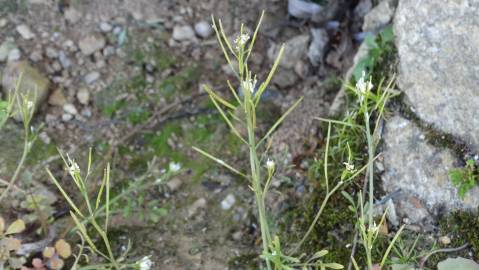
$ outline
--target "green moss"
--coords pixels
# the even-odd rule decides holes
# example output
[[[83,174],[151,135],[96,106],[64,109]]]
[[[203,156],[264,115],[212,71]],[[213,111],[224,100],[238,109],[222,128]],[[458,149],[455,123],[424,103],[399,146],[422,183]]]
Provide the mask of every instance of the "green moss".
[[[459,211],[452,213],[448,216],[442,217],[439,221],[440,235],[448,235],[452,241],[447,247],[458,247],[468,243],[470,247],[460,252],[454,254],[454,256],[462,256],[468,258],[472,252],[474,260],[479,260],[479,215],[477,211]],[[436,266],[438,262],[443,260],[451,254],[441,253],[437,253],[429,258],[428,265],[432,268]]]
[[[174,95],[191,93],[192,86],[195,86],[194,82],[199,79],[200,74],[199,69],[196,65],[192,65],[194,66],[187,67],[171,76],[159,82],[158,88],[159,88],[161,92],[166,98],[170,98],[174,96]]]

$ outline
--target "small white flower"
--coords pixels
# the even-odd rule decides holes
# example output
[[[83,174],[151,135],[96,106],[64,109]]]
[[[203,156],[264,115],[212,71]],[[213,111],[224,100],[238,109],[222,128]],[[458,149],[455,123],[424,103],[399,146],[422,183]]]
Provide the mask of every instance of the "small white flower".
[[[372,85],[371,80],[365,81],[365,73],[363,70],[361,78],[357,81],[356,85],[356,89],[360,92],[361,96],[359,97],[361,98],[368,92],[373,88],[373,83]]]
[[[32,101],[27,101],[27,107],[29,110],[33,108],[34,104]]]
[[[150,258],[150,256],[145,256],[138,262],[140,270],[150,270],[153,265],[153,263]]]
[[[250,38],[251,37],[247,34],[241,34],[235,39],[236,49],[237,50],[239,51],[246,43]]]
[[[373,220],[373,224],[372,225],[370,224],[368,228],[368,231],[373,233],[374,234],[378,232],[379,228],[379,227]]]
[[[257,80],[256,78],[252,79],[249,79],[245,81],[242,82],[242,85],[244,90],[248,90],[253,94],[255,90],[256,86]]]
[[[354,171],[355,167],[354,164],[347,162],[342,163],[345,165],[347,171],[351,172]]]
[[[68,170],[71,175],[73,175],[77,173],[80,173],[80,169],[78,164],[74,161],[76,160],[71,159],[67,153]]]
[[[180,170],[181,169],[181,165],[180,163],[170,162],[169,165],[169,171],[172,172],[176,172]]]
[[[268,159],[266,163],[266,166],[268,170],[273,170],[275,167],[275,162],[272,160]]]

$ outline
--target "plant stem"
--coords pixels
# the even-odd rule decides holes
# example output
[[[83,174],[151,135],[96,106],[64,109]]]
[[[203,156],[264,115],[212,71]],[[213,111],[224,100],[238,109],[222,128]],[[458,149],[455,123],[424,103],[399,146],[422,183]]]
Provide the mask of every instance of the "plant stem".
[[[268,247],[271,242],[271,236],[269,231],[269,227],[267,223],[266,213],[260,181],[260,166],[259,161],[256,150],[256,143],[254,131],[253,116],[251,115],[252,111],[247,109],[247,118],[248,140],[248,144],[250,152],[250,163],[252,179],[253,191],[254,189],[256,203],[258,210],[262,240],[263,250],[264,254],[268,252]],[[269,260],[266,260],[267,268],[268,270],[272,270]],[[246,105],[247,107],[252,105]]]
[[[369,186],[368,199],[369,197],[368,208],[368,226],[372,226],[373,222],[373,216],[374,182],[373,183],[374,177],[374,166],[373,162],[369,162],[367,172],[369,178],[368,182]],[[374,159],[374,145],[370,128],[370,124],[369,122],[370,118],[367,104],[367,100],[364,101],[365,106],[365,110],[364,114],[366,129],[366,133],[368,148],[368,160],[370,161]],[[371,249],[368,248],[366,249],[368,265],[369,269],[372,269],[372,260]],[[372,247],[372,243],[368,243],[369,247]]]

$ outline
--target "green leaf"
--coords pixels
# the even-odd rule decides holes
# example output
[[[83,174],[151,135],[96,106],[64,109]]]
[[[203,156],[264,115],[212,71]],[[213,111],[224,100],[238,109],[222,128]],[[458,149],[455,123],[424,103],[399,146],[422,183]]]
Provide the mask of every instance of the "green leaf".
[[[327,268],[334,269],[343,269],[344,267],[343,265],[336,263],[329,263],[325,264],[326,269]]]
[[[390,25],[385,28],[380,32],[381,42],[384,44],[390,42],[394,40],[394,35],[392,26]]]
[[[8,227],[6,232],[5,235],[16,234],[21,232],[25,230],[25,224],[23,220],[19,219],[14,222]]]

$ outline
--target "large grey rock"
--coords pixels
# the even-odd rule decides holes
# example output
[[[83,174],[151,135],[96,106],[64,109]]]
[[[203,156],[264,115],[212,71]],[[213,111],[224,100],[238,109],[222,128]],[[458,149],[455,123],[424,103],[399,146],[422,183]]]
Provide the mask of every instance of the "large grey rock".
[[[21,61],[19,62],[8,62],[8,63],[4,70],[1,84],[4,91],[14,90],[16,86],[17,82],[21,75],[21,79],[18,90],[17,88],[18,93],[25,95],[34,105],[37,109],[43,101],[47,98],[49,86],[50,83],[47,77],[40,73],[37,69],[33,67],[25,61]],[[13,116],[18,120],[22,119],[18,113]]]
[[[300,35],[295,37],[285,42],[284,46],[285,46],[283,54],[281,60],[279,64],[281,67],[288,68],[293,68],[297,62],[301,60],[306,54],[309,40],[309,35]],[[267,53],[269,59],[272,63],[276,58],[282,45],[273,44],[270,48]]]
[[[363,27],[363,31],[376,31],[390,23],[394,15],[398,0],[383,0],[368,13],[364,17]]]
[[[459,137],[466,141],[475,151],[479,151],[479,56],[479,1],[473,0],[444,0],[439,2],[434,0],[400,0],[394,20],[394,28],[399,57],[399,72],[398,85],[405,93],[414,107],[417,114],[423,121],[433,124],[435,128]]]
[[[319,28],[312,28],[311,31],[312,40],[308,50],[308,57],[311,63],[315,66],[319,65],[322,61],[324,56],[326,45],[327,45],[329,41],[329,37],[325,29]]]
[[[398,213],[409,217],[413,223],[417,223],[441,210],[449,211],[455,209],[471,209],[479,206],[479,186],[467,193],[463,201],[458,197],[457,190],[452,184],[448,176],[448,171],[458,165],[458,161],[451,151],[434,147],[426,141],[426,136],[416,124],[399,116],[395,116],[387,121],[384,134],[383,159],[382,163],[385,170],[382,176],[384,190],[389,194],[401,188],[401,196],[395,202]]]

